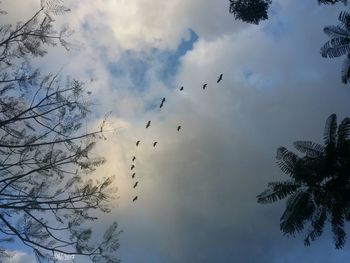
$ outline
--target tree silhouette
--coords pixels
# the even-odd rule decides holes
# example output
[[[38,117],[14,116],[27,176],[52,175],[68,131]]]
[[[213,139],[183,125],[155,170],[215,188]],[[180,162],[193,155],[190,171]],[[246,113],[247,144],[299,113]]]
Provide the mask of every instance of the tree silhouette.
[[[267,13],[270,3],[271,5],[271,0],[230,0],[230,7],[229,11],[233,14],[236,20],[241,20],[244,22],[255,24],[259,24],[259,21],[268,19],[268,15]]]
[[[342,82],[346,84],[350,78],[350,14],[344,11],[340,13],[339,18],[340,24],[336,26],[325,26],[324,31],[332,40],[327,41],[321,49],[321,53],[323,57],[327,57],[332,58],[341,56],[347,54],[347,57],[343,63],[342,67],[341,76]]]
[[[259,24],[261,20],[262,21],[268,19],[268,10],[273,0],[229,0],[230,2],[229,12],[233,14],[236,20],[241,20],[244,22],[255,24]],[[318,0],[319,4],[331,5],[340,2],[347,6],[349,0]]]
[[[337,128],[336,114],[332,114],[326,121],[324,133],[324,145],[308,141],[298,141],[294,143],[295,148],[304,155],[301,157],[283,147],[278,148],[277,153],[277,163],[283,172],[291,177],[290,180],[281,182],[272,182],[268,184],[268,189],[257,196],[258,202],[263,204],[275,202],[288,197],[285,211],[281,217],[280,222],[280,229],[284,234],[294,236],[295,234],[303,231],[305,227],[309,228],[306,234],[305,241],[305,245],[310,245],[310,242],[318,238],[322,233],[327,219],[330,223],[334,238],[335,247],[339,249],[343,247],[346,240],[346,233],[344,229],[344,225],[346,221],[350,221],[350,198],[349,194],[350,188],[350,119],[346,117]]]
[[[328,5],[331,4],[335,4],[339,2],[344,3],[342,4],[346,5],[348,4],[348,0],[318,0],[319,5],[320,4],[324,4]]]
[[[46,54],[47,45],[63,45],[67,50],[71,46],[65,39],[69,31],[66,26],[58,33],[53,26],[53,16],[65,13],[69,10],[61,5],[61,1],[41,0],[41,7],[27,22],[0,26],[0,196],[0,242],[19,240],[33,249],[39,262],[54,258],[57,253],[72,255],[85,255],[95,262],[119,262],[114,252],[119,248],[118,236],[120,232],[115,222],[108,228],[100,242],[91,241],[92,232],[87,223],[98,219],[96,215],[92,216],[91,211],[98,210],[105,212],[110,212],[108,200],[113,197],[116,189],[111,187],[112,177],[93,181],[88,175],[98,166],[106,162],[104,158],[93,155],[92,150],[98,138],[103,138],[105,121],[98,130],[91,132],[82,132],[81,126],[87,115],[90,104],[84,96],[85,92],[83,83],[76,80],[68,80],[63,84],[58,74],[42,76],[38,70],[32,68],[30,64],[30,56],[42,56]],[[5,248],[0,248],[0,256],[7,256]]]
[[[341,76],[343,84],[347,84],[350,78],[350,49],[349,45],[350,41],[350,15],[347,11],[340,12],[339,18],[340,24],[336,26],[326,26],[323,31],[331,38],[321,49],[322,56],[332,58],[341,56],[347,54],[347,57],[342,66]],[[268,10],[273,0],[230,0],[229,12],[233,14],[236,20],[241,20],[248,23],[254,24],[258,24],[262,21],[268,19]],[[338,3],[348,4],[348,0],[318,0],[318,4],[331,5]]]

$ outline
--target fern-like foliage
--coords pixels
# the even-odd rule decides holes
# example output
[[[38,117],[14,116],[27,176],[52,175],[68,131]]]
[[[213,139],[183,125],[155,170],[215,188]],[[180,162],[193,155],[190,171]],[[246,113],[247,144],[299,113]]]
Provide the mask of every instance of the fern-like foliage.
[[[296,141],[295,143],[294,141],[294,146],[296,149],[302,153],[305,153],[307,157],[318,157],[324,154],[325,147],[317,143],[316,143],[309,141]]]
[[[307,247],[308,246],[311,244],[311,241],[315,241],[316,239],[322,235],[325,222],[327,218],[327,214],[326,209],[322,208],[315,213],[314,214],[312,219],[310,231],[309,229],[307,236],[305,238],[304,243]]]
[[[346,233],[344,229],[345,218],[344,215],[343,208],[338,206],[337,206],[333,208],[332,213],[332,219],[331,221],[333,236],[336,248],[338,249],[343,247],[345,243],[346,237]]]
[[[293,193],[297,191],[297,190],[300,186],[300,184],[297,184],[293,181],[286,181],[284,182],[272,182],[268,184],[268,189],[263,192],[257,196],[258,202],[263,204],[275,202],[279,200],[281,200],[287,197]]]
[[[342,65],[341,74],[341,78],[343,83],[346,84],[347,84],[350,78],[350,53],[348,53],[347,56]]]
[[[342,83],[347,84],[350,77],[350,13],[344,11],[340,13],[338,19],[341,24],[334,26],[326,26],[324,29],[325,34],[327,34],[331,39],[322,46],[320,51],[322,56],[330,58],[339,57],[347,54],[347,57],[344,62],[342,66],[341,75]]]
[[[305,221],[309,219],[312,215],[315,208],[311,200],[311,195],[307,192],[300,191],[291,195],[287,202],[287,207],[281,218],[280,229],[286,234],[293,235],[298,232],[300,232],[304,229],[304,225]]]
[[[321,49],[321,53],[323,57],[327,57],[331,58],[338,57],[342,56],[346,54],[350,51],[350,34],[348,34],[348,35],[336,38],[334,38],[329,41],[327,41]],[[335,35],[343,33],[341,29],[337,28],[337,29],[331,32]],[[326,27],[324,30],[329,36],[332,29],[331,27]]]
[[[338,145],[340,145],[344,144],[349,141],[350,131],[350,118],[345,118],[339,126],[338,129]]]
[[[329,25],[331,26],[326,26],[323,30],[325,34],[326,34],[331,38],[347,38],[348,36],[348,30],[344,27],[341,25],[333,26],[335,25]]]
[[[300,160],[298,156],[284,147],[281,147],[277,149],[276,161],[278,165],[283,172],[292,176],[295,174],[296,167],[299,160]]]
[[[341,25],[342,25],[348,30],[350,30],[350,13],[345,11],[342,11],[339,16],[338,19],[341,23]]]
[[[290,151],[285,147],[278,147],[276,156],[277,164],[284,173],[290,176],[290,180],[279,182],[272,182],[268,184],[268,188],[257,196],[257,201],[262,204],[269,204],[283,199],[287,200],[286,208],[280,219],[280,229],[284,234],[294,236],[298,233],[303,231],[307,227],[304,244],[308,245],[322,235],[326,220],[330,220],[334,243],[337,249],[343,248],[346,240],[345,223],[350,220],[350,118],[345,118],[338,127],[336,114],[331,114],[326,121],[324,131],[324,145],[308,141],[298,141],[294,142],[294,147],[304,156],[300,156]]]
[[[349,4],[348,3],[348,0],[318,0],[319,4],[332,5],[338,3],[336,2],[340,2],[344,4],[345,5]]]
[[[324,142],[326,146],[335,144],[337,139],[337,119],[336,114],[332,114],[327,118],[324,130]]]

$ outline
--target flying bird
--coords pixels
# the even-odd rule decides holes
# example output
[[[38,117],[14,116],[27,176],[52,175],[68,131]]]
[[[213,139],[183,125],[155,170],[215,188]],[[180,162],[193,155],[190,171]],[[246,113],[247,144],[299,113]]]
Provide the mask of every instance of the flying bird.
[[[138,198],[138,196],[136,196],[133,198],[133,202],[135,202]]]
[[[90,95],[93,93],[91,91],[87,91],[87,94]]]
[[[135,165],[131,165],[131,169],[132,171],[135,167]]]
[[[182,86],[181,85],[180,91],[183,91],[184,87]]]
[[[136,187],[138,184],[138,182],[136,182],[133,187],[133,188],[137,188]]]
[[[133,162],[137,159],[135,158],[137,157],[133,156],[132,161]]]
[[[157,142],[154,142],[153,145],[154,148],[157,144]]]
[[[147,123],[146,128],[149,128],[151,123],[151,121],[150,119]]]
[[[166,100],[164,97],[161,102],[160,107],[161,109],[163,107],[164,103]]]
[[[223,76],[223,74],[220,74],[219,79],[218,77],[217,83],[218,83],[222,80]]]
[[[180,124],[177,128],[177,131],[180,131],[181,127]]]
[[[139,139],[136,143],[136,146],[138,146],[140,142],[140,141]]]
[[[207,83],[203,85],[203,89],[204,91],[207,85]]]
[[[137,173],[133,173],[132,176],[132,178],[134,178],[136,174]]]

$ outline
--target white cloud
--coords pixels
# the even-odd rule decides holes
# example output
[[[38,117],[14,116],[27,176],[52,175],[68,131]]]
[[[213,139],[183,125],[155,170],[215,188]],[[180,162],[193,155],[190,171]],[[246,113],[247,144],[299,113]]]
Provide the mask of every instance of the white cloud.
[[[214,38],[218,34],[224,34],[239,29],[240,23],[232,23],[232,18],[228,12],[228,4],[226,0],[214,1],[185,1],[181,0],[167,1],[160,1],[140,0],[134,1],[114,0],[94,1],[90,0],[88,1],[71,1],[72,9],[77,11],[73,11],[74,15],[71,21],[80,27],[82,23],[99,36],[95,36],[96,41],[107,43],[114,40],[112,47],[116,49],[146,51],[150,48],[171,49],[175,49],[179,44],[181,39],[185,37],[189,28],[193,29],[204,38]]]
[[[3,263],[36,263],[35,257],[32,255],[26,253],[22,251],[18,251],[17,250],[13,251],[10,251],[10,253],[12,256],[11,258],[7,259],[2,259],[5,260]]]

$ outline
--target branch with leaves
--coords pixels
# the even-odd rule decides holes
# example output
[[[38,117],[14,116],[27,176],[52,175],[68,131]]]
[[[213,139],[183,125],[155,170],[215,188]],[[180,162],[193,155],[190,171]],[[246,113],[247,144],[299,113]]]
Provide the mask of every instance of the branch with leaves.
[[[18,240],[33,249],[39,262],[54,259],[56,253],[87,256],[94,262],[119,262],[115,254],[119,246],[119,230],[115,222],[106,231],[101,241],[93,241],[89,225],[99,218],[90,214],[94,211],[110,212],[110,202],[115,196],[117,189],[112,186],[113,177],[95,180],[88,176],[106,161],[103,157],[95,156],[92,151],[98,138],[105,138],[104,120],[99,130],[88,132],[82,128],[92,103],[86,99],[84,84],[76,80],[68,80],[64,84],[58,74],[54,75],[41,76],[40,71],[31,67],[30,62],[31,56],[45,56],[47,46],[60,44],[69,50],[69,43],[64,39],[70,32],[66,26],[58,33],[53,24],[53,16],[63,14],[69,11],[60,0],[42,0],[40,9],[29,19],[16,25],[0,25],[0,235],[2,242]],[[0,256],[8,256],[4,248],[0,248]]]
[[[290,180],[282,182],[273,182],[268,184],[268,189],[257,196],[258,202],[263,204],[276,202],[276,201],[288,198],[286,208],[280,220],[280,228],[284,234],[295,236],[296,233],[303,232],[305,227],[309,227],[305,239],[305,245],[310,245],[310,242],[315,240],[322,234],[325,223],[329,220],[333,232],[335,245],[338,249],[344,246],[346,239],[346,233],[344,227],[345,222],[350,220],[350,163],[349,159],[350,155],[350,118],[345,118],[338,127],[337,122],[336,115],[333,114],[327,119],[324,131],[324,145],[308,141],[298,141],[294,143],[295,148],[305,156],[301,157],[284,147],[277,148],[277,163],[283,172],[291,177]]]
[[[236,20],[240,20],[247,23],[255,24],[259,24],[260,22],[268,19],[268,11],[273,0],[230,0],[229,12],[233,14]],[[338,3],[342,3],[347,6],[349,0],[318,0],[318,4],[331,5]]]

